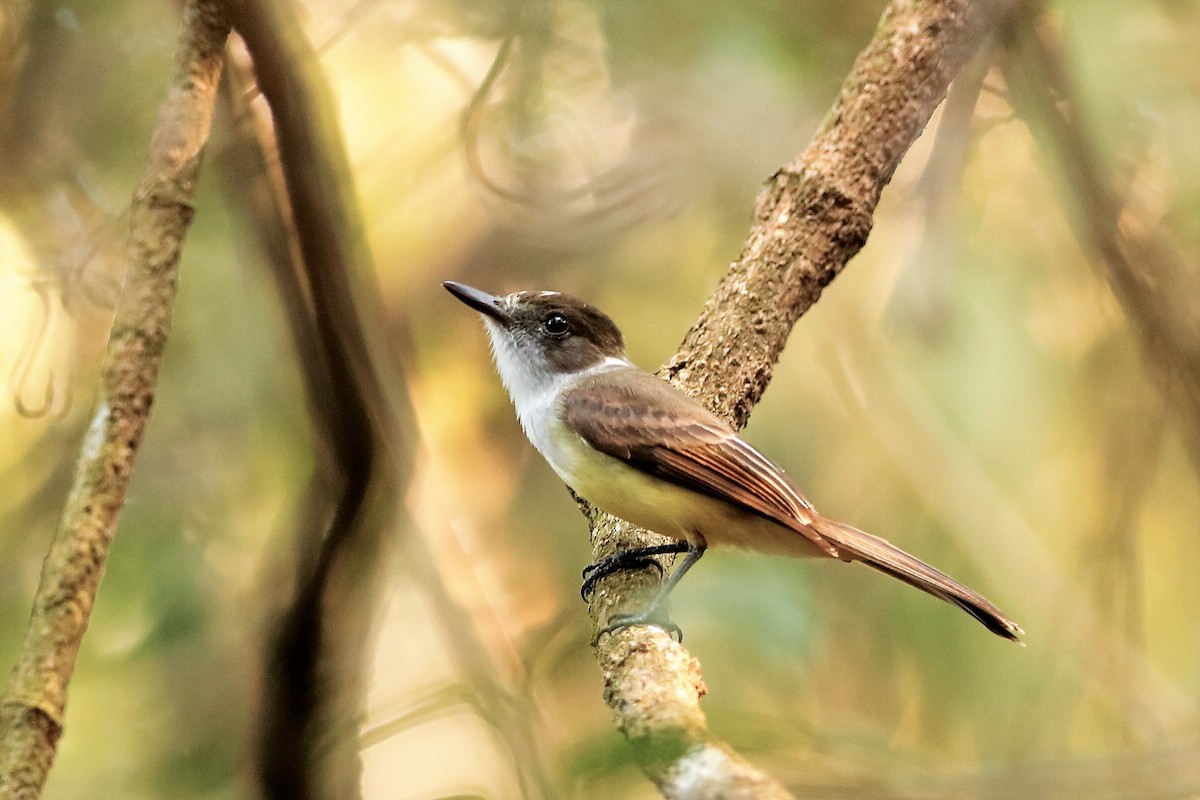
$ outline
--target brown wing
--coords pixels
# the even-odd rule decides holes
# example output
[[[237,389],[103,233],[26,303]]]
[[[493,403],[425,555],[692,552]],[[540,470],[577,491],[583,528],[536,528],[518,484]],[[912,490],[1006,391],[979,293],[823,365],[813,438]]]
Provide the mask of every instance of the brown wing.
[[[804,536],[829,555],[849,561],[854,559],[958,606],[1002,637],[1017,641],[1022,629],[982,596],[884,540],[820,515],[778,467],[740,439],[726,423],[662,380],[636,369],[622,369],[592,377],[585,388],[566,392],[562,400],[566,423],[593,447],[637,469],[693,491],[714,497],[772,520]]]
[[[594,448],[643,472],[763,516],[801,534],[831,556],[838,557],[838,550],[812,527],[816,512],[782,470],[739,438],[724,421],[663,380],[637,369],[619,369],[590,377],[585,387],[567,391],[561,400],[566,423]]]

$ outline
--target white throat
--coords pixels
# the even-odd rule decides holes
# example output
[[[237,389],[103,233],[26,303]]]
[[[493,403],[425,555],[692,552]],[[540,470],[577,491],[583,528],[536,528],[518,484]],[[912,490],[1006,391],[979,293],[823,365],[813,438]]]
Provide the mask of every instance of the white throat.
[[[553,441],[552,428],[558,423],[557,400],[568,385],[589,375],[608,370],[633,366],[626,358],[610,357],[582,371],[567,373],[553,371],[532,342],[526,347],[521,347],[496,321],[484,318],[492,348],[494,361],[502,381],[514,405],[523,430],[529,440],[557,471],[562,461],[561,448]]]

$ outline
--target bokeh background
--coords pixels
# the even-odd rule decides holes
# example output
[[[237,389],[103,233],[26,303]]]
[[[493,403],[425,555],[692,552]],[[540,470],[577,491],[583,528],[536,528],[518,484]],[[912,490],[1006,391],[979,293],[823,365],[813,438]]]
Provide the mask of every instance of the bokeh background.
[[[980,590],[1026,627],[1026,649],[992,638],[963,614],[867,569],[723,554],[706,559],[674,595],[674,614],[704,670],[712,730],[806,797],[1200,797],[1200,546],[1196,449],[1147,360],[1147,344],[1108,285],[1088,214],[1061,150],[1008,80],[1017,59],[1001,41],[963,76],[958,114],[940,113],[886,189],[869,243],[799,324],[745,435],[789,471],[822,511],[884,536]],[[365,798],[518,797],[655,798],[609,720],[577,578],[589,555],[585,523],[567,493],[524,440],[496,377],[479,322],[438,287],[451,278],[496,291],[549,287],[585,297],[616,318],[635,361],[652,369],[668,358],[741,245],[760,181],[803,149],[884,7],[864,0],[478,3],[461,0],[313,0],[298,9],[336,100],[386,317],[370,332],[394,352],[421,431],[414,478],[398,504],[375,619],[361,741]],[[46,797],[231,798],[254,795],[254,740],[279,582],[314,459],[298,368],[279,299],[241,204],[224,122],[217,122],[183,264],[177,316],[151,424],[71,690],[67,725]],[[83,0],[43,5],[28,30],[33,54],[8,113],[0,186],[0,500],[0,663],[13,661],[87,416],[121,272],[128,202],[170,72],[179,19],[172,3]],[[1200,5],[1179,1],[1062,0],[1037,23],[1059,50],[1074,96],[1051,96],[1094,145],[1087,165],[1120,201],[1118,229],[1162,238],[1192,271],[1200,254]],[[486,77],[514,25],[522,39],[493,82]]]

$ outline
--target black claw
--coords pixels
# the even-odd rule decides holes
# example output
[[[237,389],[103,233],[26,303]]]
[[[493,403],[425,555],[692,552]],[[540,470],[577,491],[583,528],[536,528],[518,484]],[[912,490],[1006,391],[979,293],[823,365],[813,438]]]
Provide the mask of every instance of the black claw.
[[[587,566],[582,573],[584,581],[580,591],[582,598],[586,601],[595,588],[598,581],[614,572],[635,569],[641,569],[651,566],[659,570],[660,577],[666,574],[663,566],[651,556],[689,552],[689,546],[683,542],[674,542],[666,545],[659,545],[618,552]]]
[[[597,633],[593,645],[605,634],[611,634],[633,625],[652,625],[663,629],[679,642],[683,640],[682,630],[664,612],[668,596],[679,581],[705,552],[704,548],[681,541],[617,553],[588,566],[583,572],[584,583],[581,588],[581,594],[586,601],[600,579],[616,571],[645,567],[647,563],[652,564],[664,575],[666,570],[658,562],[649,558],[654,555],[687,553],[685,559],[666,580],[651,603],[641,612],[616,614],[608,618],[606,626]]]
[[[661,616],[652,609],[644,612],[616,614],[610,617],[606,626],[601,630],[599,635],[608,634],[613,634],[625,628],[637,625],[648,625],[658,627],[664,630],[679,642],[683,642],[683,633],[680,627],[667,617]]]
[[[586,602],[600,580],[616,572],[653,567],[659,571],[660,578],[666,573],[658,561],[649,557],[636,555],[626,558],[610,557],[589,565],[582,572],[583,582],[580,591],[582,599]],[[627,554],[618,554],[619,557]]]

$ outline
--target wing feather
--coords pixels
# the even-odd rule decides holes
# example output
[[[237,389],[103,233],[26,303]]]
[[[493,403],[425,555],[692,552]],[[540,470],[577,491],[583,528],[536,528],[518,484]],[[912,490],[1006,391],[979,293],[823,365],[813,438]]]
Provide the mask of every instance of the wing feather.
[[[623,369],[592,376],[585,385],[564,394],[562,411],[569,426],[591,446],[647,474],[728,503],[771,520],[803,536],[827,554],[847,561],[856,560],[962,608],[999,636],[1019,642],[1020,627],[979,594],[882,539],[820,515],[779,468],[736,435],[725,422],[664,381],[637,369]]]
[[[592,376],[584,385],[563,394],[563,413],[568,426],[594,448],[645,473],[765,517],[805,537],[830,556],[839,557],[838,550],[811,526],[817,512],[781,469],[737,436],[729,425],[665,381],[639,370],[620,369]]]

